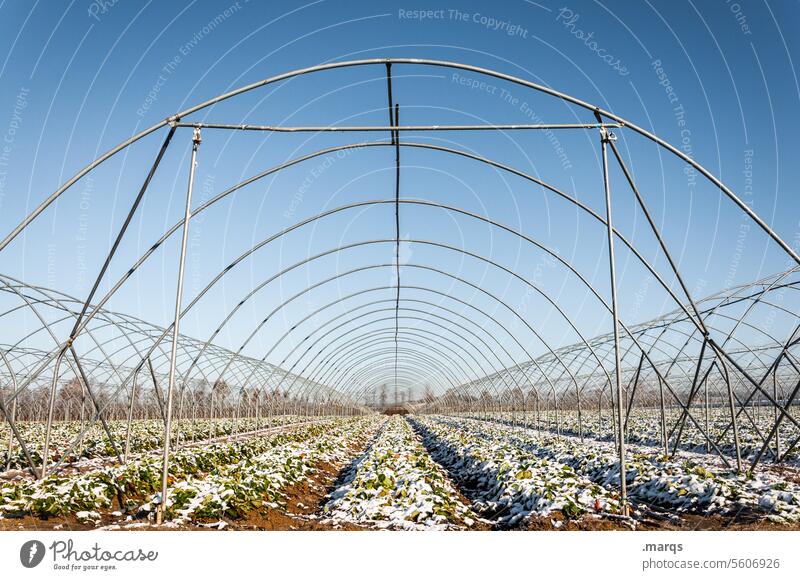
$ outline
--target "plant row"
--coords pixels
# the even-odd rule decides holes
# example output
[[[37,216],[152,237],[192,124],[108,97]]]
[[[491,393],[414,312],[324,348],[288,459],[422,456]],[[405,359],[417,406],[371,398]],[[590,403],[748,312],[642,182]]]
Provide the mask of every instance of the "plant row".
[[[626,479],[628,495],[634,501],[676,512],[688,512],[707,515],[718,514],[756,513],[775,521],[800,521],[800,485],[764,471],[751,474],[739,474],[721,464],[718,459],[704,454],[681,452],[675,457],[667,457],[648,446],[630,445],[626,457]],[[548,435],[543,437],[534,431],[460,418],[436,418],[424,420],[440,431],[450,431],[484,441],[487,446],[511,446],[528,457],[568,467],[576,474],[605,489],[618,490],[620,486],[619,456],[613,443],[586,440],[580,441],[577,437]]]
[[[142,504],[157,493],[161,485],[162,461],[154,455],[144,455],[124,465],[102,467],[89,471],[63,475],[57,474],[38,481],[20,477],[0,484],[0,517],[18,516],[28,514],[41,517],[75,515],[80,519],[98,520],[100,512],[114,510],[118,515],[129,514],[149,515],[153,502]],[[343,429],[354,422],[349,420],[329,420],[319,423],[305,425],[282,433],[256,437],[228,443],[222,442],[179,450],[171,455],[168,477],[171,486],[185,479],[201,480],[216,472],[221,466],[236,465],[263,456],[273,450],[289,443],[309,440],[335,429]],[[176,514],[180,504],[174,504]]]
[[[333,522],[343,521],[381,529],[419,530],[424,529],[462,529],[475,524],[475,516],[464,502],[442,468],[433,461],[418,436],[403,417],[395,416],[388,419],[367,450],[351,467],[343,484],[333,492],[323,511],[326,517]]]
[[[114,456],[115,452],[101,424],[97,422],[89,428],[77,444],[73,444],[87,425],[78,421],[53,423],[50,442],[50,461],[61,461],[72,463],[81,460]],[[279,426],[303,421],[303,417],[289,416],[275,416],[267,418],[241,418],[235,421],[229,418],[214,420],[205,419],[176,421],[173,428],[172,441],[178,443],[203,440],[215,437]],[[163,444],[164,422],[156,420],[136,420],[131,423],[130,438],[130,452],[135,453],[161,448]],[[5,423],[0,431],[0,469],[25,469],[28,464],[22,449]],[[42,459],[41,454],[44,444],[46,427],[44,423],[20,422],[18,428],[28,447],[35,465],[41,465]],[[127,432],[127,421],[110,421],[108,425],[117,446],[117,451],[123,453]],[[10,439],[12,443],[10,451],[8,444]]]
[[[414,425],[424,437],[424,441],[434,458],[448,469],[454,479],[470,497],[474,509],[483,516],[493,520],[500,526],[509,527],[520,525],[530,515],[547,516],[558,511],[569,518],[586,514],[615,514],[620,512],[617,493],[577,472],[573,467],[552,458],[539,457],[507,436],[510,431],[502,427],[466,419],[424,417],[412,420]]]

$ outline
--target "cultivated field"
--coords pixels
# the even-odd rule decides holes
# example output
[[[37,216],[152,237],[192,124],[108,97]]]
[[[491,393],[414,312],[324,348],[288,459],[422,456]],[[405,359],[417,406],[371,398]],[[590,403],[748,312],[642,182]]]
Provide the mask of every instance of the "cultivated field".
[[[120,464],[101,430],[91,429],[76,450],[70,450],[68,443],[80,427],[78,423],[59,423],[53,433],[54,463],[63,460],[63,468],[38,481],[25,469],[17,447],[3,458],[9,468],[0,474],[0,529],[370,529],[393,530],[587,529],[800,529],[800,473],[792,459],[779,465],[766,463],[751,474],[737,474],[687,434],[686,448],[666,457],[646,418],[629,423],[627,485],[631,516],[621,515],[619,468],[614,440],[604,440],[601,427],[582,416],[583,441],[575,432],[570,414],[561,414],[558,429],[535,417],[499,414],[487,417],[430,415],[389,417],[378,415],[351,418],[277,417],[270,419],[185,422],[175,430],[179,447],[171,456],[165,522],[156,526],[155,514],[160,502],[161,466],[159,424],[153,421],[133,422],[128,462]],[[28,440],[36,441],[37,424],[23,425]],[[111,424],[124,442],[123,424]]]

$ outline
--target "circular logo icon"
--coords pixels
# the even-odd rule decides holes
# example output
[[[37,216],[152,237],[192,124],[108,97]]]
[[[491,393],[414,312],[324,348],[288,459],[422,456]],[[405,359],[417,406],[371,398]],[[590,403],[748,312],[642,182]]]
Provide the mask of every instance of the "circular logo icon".
[[[20,560],[23,566],[27,568],[33,568],[40,564],[44,557],[45,553],[45,546],[41,541],[35,540],[30,540],[23,544],[20,550]]]

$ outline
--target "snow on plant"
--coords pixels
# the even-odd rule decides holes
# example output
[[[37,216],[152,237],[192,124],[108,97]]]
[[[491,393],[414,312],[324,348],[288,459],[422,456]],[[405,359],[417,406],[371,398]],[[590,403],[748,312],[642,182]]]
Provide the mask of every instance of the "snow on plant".
[[[615,513],[619,511],[617,494],[579,474],[571,467],[553,459],[533,456],[523,448],[503,438],[484,437],[482,433],[463,428],[467,420],[424,418],[412,420],[424,437],[425,442],[435,459],[447,467],[457,482],[471,490],[473,506],[478,512],[505,526],[517,525],[530,514],[545,516],[559,511],[570,518],[587,513]]]
[[[141,504],[140,500],[153,494],[160,488],[161,472],[161,460],[150,454],[120,466],[98,468],[92,471],[50,476],[36,481],[20,477],[0,484],[0,515],[12,513],[28,513],[39,516],[52,516],[72,514],[82,511],[110,510],[116,500],[122,509],[132,509]],[[283,433],[257,437],[229,443],[220,442],[197,448],[185,448],[172,454],[168,478],[172,484],[190,477],[202,479],[221,465],[238,464],[249,459],[267,454],[272,449],[289,442],[297,442],[317,436],[339,425],[348,424],[348,420],[332,420],[321,423],[306,425]]]
[[[72,443],[86,425],[78,421],[54,423],[51,434],[50,461],[65,460],[68,464],[81,460],[114,456],[114,450],[101,424],[97,423],[90,427],[75,449],[71,451]],[[299,416],[275,416],[266,418],[240,418],[235,421],[231,418],[214,420],[204,419],[175,421],[173,436],[173,442],[182,443],[285,425],[307,419]],[[164,423],[158,420],[138,420],[131,423],[130,452],[135,453],[158,449],[162,446]],[[12,435],[6,423],[0,427],[0,441],[4,442],[0,457],[0,468],[23,469],[29,466],[17,440],[13,440],[10,454],[6,445]],[[45,437],[45,424],[36,422],[21,422],[17,425],[28,446],[35,464],[41,465],[41,451]],[[107,421],[120,453],[123,449],[127,430],[127,421]]]
[[[535,412],[506,412],[489,414],[485,417],[504,424],[525,426],[533,429],[577,436],[582,432],[585,438],[613,441],[615,437],[612,413],[606,408],[601,418],[595,410],[583,410],[579,424],[577,410],[560,410],[558,424],[552,411],[542,410],[537,417]],[[742,412],[738,419],[738,426],[741,454],[744,459],[751,461],[761,449],[764,437],[770,433],[774,424],[775,416],[771,408],[757,406],[748,408],[746,413]],[[628,422],[627,439],[629,443],[662,448],[661,431],[661,415],[658,409],[633,409]],[[723,408],[709,408],[708,413],[709,417],[708,432],[721,451],[729,457],[736,457],[729,411]],[[681,450],[701,453],[708,451],[705,437],[694,422],[686,419],[679,446]],[[790,421],[784,419],[779,428],[780,439],[784,442],[781,454],[786,451],[786,444],[800,437],[800,430]],[[682,413],[680,408],[667,408],[666,413],[667,432],[678,422]],[[784,461],[788,464],[798,464],[800,460],[800,447],[795,447]],[[705,430],[705,410],[693,407],[692,415]],[[774,437],[769,448],[763,457],[770,459],[775,446]],[[674,433],[669,445],[671,450],[674,441]],[[481,417],[467,414],[476,418]]]
[[[344,521],[386,529],[418,530],[423,529],[458,529],[474,525],[474,515],[462,501],[441,467],[434,462],[418,437],[403,418],[395,416],[388,420],[367,450],[352,467],[347,481],[333,492],[323,511],[332,522]]]
[[[779,521],[800,521],[800,485],[781,480],[767,473],[737,474],[721,465],[716,457],[682,451],[676,458],[668,458],[648,446],[632,445],[628,447],[626,482],[629,498],[679,512],[690,512],[704,514],[731,514],[739,511],[760,512],[771,519]],[[563,464],[595,483],[610,489],[619,489],[619,461],[615,446],[611,443],[586,440],[582,442],[576,437],[539,436],[530,429],[523,430],[466,419],[442,418],[441,423],[463,430],[490,441],[502,441],[510,443],[534,457]]]
[[[242,517],[252,510],[266,506],[274,508],[286,508],[282,489],[296,483],[309,474],[321,462],[341,461],[347,454],[350,446],[375,428],[375,421],[367,419],[353,422],[339,422],[334,429],[312,426],[299,431],[263,453],[234,462],[216,465],[211,472],[203,477],[190,477],[171,486],[168,491],[167,514],[173,525],[180,525],[212,519]],[[154,512],[157,502],[152,500],[141,508],[147,512]]]
[[[39,516],[54,516],[71,514],[81,511],[112,508],[114,499],[122,498],[121,503],[154,492],[160,484],[161,462],[156,457],[147,456],[123,466],[97,469],[90,472],[50,476],[42,480],[35,481],[21,478],[4,483],[0,487],[0,513],[29,513]],[[193,471],[199,472],[202,466],[227,457],[235,457],[246,449],[246,445],[237,443],[230,445],[212,445],[197,452],[192,453],[192,457],[185,457],[191,452],[177,452],[170,466],[169,477],[182,477]]]

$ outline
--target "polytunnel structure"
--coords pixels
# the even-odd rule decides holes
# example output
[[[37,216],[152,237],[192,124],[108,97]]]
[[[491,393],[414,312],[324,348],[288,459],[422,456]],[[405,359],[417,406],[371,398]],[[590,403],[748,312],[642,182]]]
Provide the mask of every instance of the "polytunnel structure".
[[[103,253],[104,259],[87,294],[78,296],[2,274],[1,410],[9,427],[7,448],[22,454],[21,463],[41,477],[65,467],[89,429],[101,429],[113,456],[123,463],[129,454],[131,420],[157,420],[156,447],[163,449],[165,493],[170,450],[228,435],[258,432],[265,417],[367,414],[384,411],[461,415],[523,427],[614,441],[624,475],[627,443],[654,445],[669,455],[682,447],[714,454],[731,470],[753,470],[766,461],[782,461],[796,451],[800,434],[797,412],[800,257],[740,196],[684,151],[618,114],[524,78],[466,64],[422,59],[387,58],[330,63],[284,73],[225,93],[172,115],[105,152],[44,199],[0,243],[0,259],[76,185],[102,169],[103,164],[148,137],[159,139],[138,189]],[[763,238],[784,269],[737,284],[725,283],[718,272],[701,284],[686,279],[676,242],[668,237],[628,150],[652,146],[662,164],[674,159],[678,174],[690,172]],[[187,295],[185,273],[193,228],[207,215],[281,175],[329,160],[346,166],[379,157],[390,167],[391,188],[337,203],[332,184],[330,202],[302,217],[287,211],[287,223],[254,236]],[[271,91],[309,75],[353,87],[365,69],[386,96],[369,112],[386,120],[378,123],[254,124],[224,117],[224,103]],[[557,205],[577,221],[556,224],[560,236],[580,222],[595,239],[570,255],[547,241],[541,216],[520,220],[490,211],[498,195],[483,190],[487,177],[471,180],[470,170],[450,174],[475,193],[471,204],[429,196],[420,184],[435,188],[436,178],[406,186],[405,174],[422,158],[440,168],[450,161],[513,184],[514,195]],[[399,95],[441,71],[511,87],[527,99],[554,102],[523,123],[494,122],[474,113],[461,123],[442,123],[437,115],[452,118],[447,109],[422,110],[399,103]],[[251,171],[198,199],[196,175],[208,141],[233,139],[241,133],[253,139],[312,135],[324,139],[324,146]],[[478,143],[491,133],[544,140],[565,166],[558,142],[578,134],[594,165],[592,199],[565,180],[547,180],[540,172],[453,142],[452,135],[468,135]],[[136,256],[121,251],[145,202],[161,204],[153,183],[173,148],[191,146],[183,167],[183,218],[167,224]],[[172,274],[163,296],[175,300],[172,318],[161,326],[108,306],[130,281],[158,258]],[[628,316],[619,295],[630,290],[619,273],[622,264],[641,270],[667,307],[648,320]],[[280,254],[234,285],[231,304],[211,298],[234,274],[284,244],[304,246],[304,255]],[[69,434],[71,452],[51,453],[51,435],[58,423],[80,419],[80,428]],[[180,323],[199,312],[211,323],[204,335],[184,334]],[[378,215],[356,238],[335,220]],[[211,430],[172,435],[174,423],[193,424],[199,418],[211,419]],[[38,422],[44,432],[41,444],[17,427],[24,422]],[[634,236],[618,227],[617,210],[624,199],[623,221],[638,219]],[[516,248],[513,256],[491,251],[496,238]],[[326,184],[325,170],[313,172],[313,181]],[[235,346],[222,346],[217,339],[232,334]],[[423,228],[405,229],[423,214]],[[495,236],[486,248],[480,231]],[[591,254],[591,265],[572,257]],[[451,222],[457,235],[445,240]],[[619,478],[624,503],[626,477]],[[544,264],[531,274],[530,263]]]

